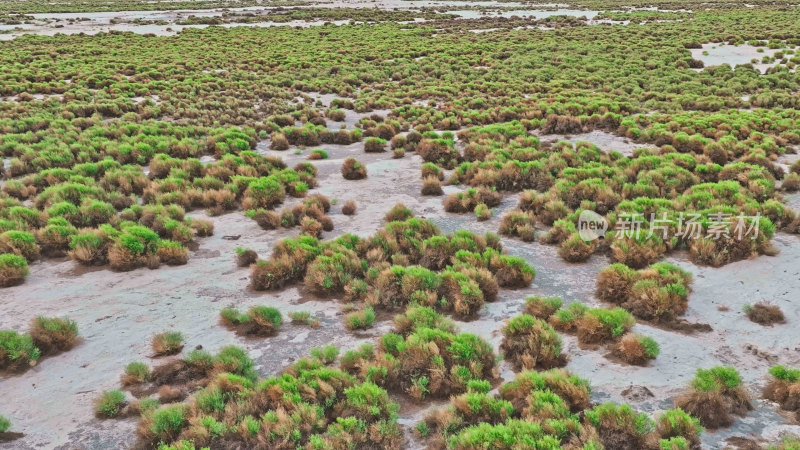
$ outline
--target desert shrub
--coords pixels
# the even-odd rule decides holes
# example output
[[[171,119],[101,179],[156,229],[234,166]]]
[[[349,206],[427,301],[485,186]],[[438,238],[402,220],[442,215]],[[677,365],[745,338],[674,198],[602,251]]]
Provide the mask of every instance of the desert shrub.
[[[764,302],[758,302],[752,305],[745,305],[744,311],[748,318],[753,322],[762,325],[772,325],[776,323],[785,323],[785,317],[779,306]]]
[[[341,168],[341,172],[343,177],[348,180],[358,180],[366,178],[367,176],[366,166],[362,163],[351,157],[348,157],[344,162]]]
[[[562,305],[564,301],[560,298],[554,297],[550,298],[537,296],[525,297],[525,305],[524,312],[532,316],[544,320],[548,320]]]
[[[598,308],[587,310],[576,322],[578,341],[585,344],[602,343],[618,338],[633,327],[635,320],[632,315],[622,308],[606,309]]]
[[[384,220],[388,222],[397,221],[403,221],[414,216],[412,211],[402,203],[398,203],[386,214]]]
[[[349,216],[354,215],[357,209],[357,206],[354,200],[348,200],[343,204],[342,209],[342,213]]]
[[[240,267],[248,267],[253,264],[258,260],[258,255],[254,250],[250,249],[246,249],[238,246],[235,250],[237,257],[237,265]]]
[[[563,366],[567,360],[567,356],[561,353],[561,339],[549,324],[542,320],[526,314],[522,314],[511,319],[502,329],[503,338],[500,348],[503,352],[506,359],[510,360],[517,370],[546,369]]]
[[[21,370],[36,364],[41,355],[41,351],[36,347],[30,335],[24,334],[20,334],[15,331],[5,330],[0,330],[0,370]]]
[[[753,408],[750,397],[742,383],[740,376],[734,368],[730,367],[719,366],[708,369],[698,369],[695,377],[692,381],[688,391],[676,398],[676,406],[691,415],[697,418],[704,427],[711,429],[732,425],[734,415],[743,415]]]
[[[32,320],[30,330],[30,336],[37,348],[44,354],[50,354],[69,350],[74,347],[78,339],[78,328],[76,322],[68,318],[49,318],[40,316]]]
[[[9,431],[11,427],[11,422],[5,417],[1,415],[0,416],[0,434],[5,433]]]
[[[614,354],[629,364],[644,365],[651,360],[656,358],[659,353],[659,347],[658,343],[649,337],[630,334],[625,334],[614,347]]]
[[[15,254],[0,254],[0,287],[8,287],[18,285],[24,282],[25,278],[29,273],[27,260],[23,257]]]
[[[183,348],[183,336],[180,332],[176,332],[164,332],[154,335],[151,341],[151,346],[156,356],[162,356],[175,354],[180,352]]]
[[[653,421],[644,413],[637,413],[628,405],[619,405],[612,403],[605,403],[585,412],[586,418],[597,430],[602,444],[607,448],[634,450],[646,448],[648,436],[654,429]]]
[[[362,310],[350,313],[345,316],[345,326],[349,331],[371,328],[375,319],[375,313],[372,307],[367,307]]]
[[[700,441],[699,437],[703,430],[698,419],[688,414],[678,407],[664,412],[656,419],[656,433],[660,439],[670,439],[681,438],[685,440],[688,448],[695,449],[700,449]]]
[[[105,391],[99,398],[96,404],[96,416],[103,418],[113,418],[119,416],[122,412],[126,404],[125,394],[120,390],[113,390],[109,391]]]

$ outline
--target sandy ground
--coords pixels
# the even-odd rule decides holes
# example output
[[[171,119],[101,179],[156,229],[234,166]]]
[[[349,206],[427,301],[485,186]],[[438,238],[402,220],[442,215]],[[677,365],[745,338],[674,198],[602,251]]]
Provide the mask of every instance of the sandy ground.
[[[2,290],[3,306],[0,329],[24,330],[36,315],[68,316],[77,321],[85,341],[70,352],[47,358],[26,373],[0,379],[3,402],[1,410],[26,437],[12,443],[0,445],[1,449],[54,448],[102,449],[128,447],[134,438],[135,420],[101,421],[93,418],[93,401],[102,390],[116,388],[125,364],[140,359],[151,364],[149,340],[154,333],[175,329],[185,334],[187,350],[200,345],[212,352],[228,344],[242,345],[257,362],[260,374],[269,376],[315,347],[331,343],[349,350],[388,331],[390,324],[384,321],[368,332],[356,335],[345,332],[337,301],[316,299],[297,286],[278,293],[256,293],[248,290],[248,270],[235,267],[234,250],[236,246],[250,247],[266,258],[277,240],[298,234],[298,230],[264,231],[239,212],[211,218],[215,225],[215,236],[201,239],[186,266],[117,273],[104,269],[86,270],[70,260],[48,260],[33,264],[26,284]],[[565,336],[565,349],[571,356],[568,368],[591,381],[596,401],[625,401],[650,413],[665,409],[693,376],[695,368],[726,364],[737,366],[755,395],[764,382],[766,370],[775,363],[800,365],[800,331],[793,325],[800,321],[800,310],[793,304],[800,290],[800,237],[780,234],[773,239],[781,254],[734,263],[718,269],[694,266],[682,254],[668,259],[693,273],[695,280],[686,319],[710,324],[714,331],[690,336],[638,324],[635,331],[654,337],[661,345],[661,355],[648,367],[623,366],[606,359],[603,351],[579,349],[573,337]],[[384,214],[397,202],[403,202],[419,216],[430,218],[446,233],[464,228],[478,232],[496,231],[503,212],[516,206],[517,195],[507,196],[488,222],[477,222],[473,215],[444,214],[441,197],[420,197],[420,158],[412,153],[401,159],[390,159],[390,153],[364,154],[362,142],[347,146],[319,146],[329,151],[331,159],[318,161],[320,188],[314,189],[335,201],[331,213],[336,229],[323,237],[330,238],[346,232],[369,235],[382,226]],[[606,257],[594,255],[587,263],[576,265],[562,262],[554,247],[505,239],[503,243],[511,254],[522,256],[538,271],[532,286],[516,291],[502,290],[498,301],[486,306],[476,321],[459,324],[463,330],[480,334],[498,348],[500,323],[520,312],[526,295],[541,294],[600,306],[593,294],[596,275],[609,263]],[[323,322],[319,330],[285,324],[277,337],[253,340],[240,338],[217,323],[219,311],[228,305],[243,308],[258,304],[270,304],[285,313],[308,309]],[[759,402],[758,409],[725,431],[703,434],[706,448],[721,448],[726,437],[777,433],[785,420],[767,402]],[[779,305],[787,316],[788,324],[765,328],[749,322],[741,312],[743,305],[765,299]],[[344,181],[338,171],[343,160],[352,155],[367,164],[368,180]],[[257,148],[264,154],[280,154],[290,166],[305,159],[310,150],[273,152],[264,143]],[[425,407],[404,405],[400,423],[410,427],[424,415]],[[601,148],[621,150],[619,138],[596,139],[596,133],[571,139],[595,141]],[[352,198],[359,206],[356,216],[342,216],[339,205]],[[503,362],[500,375],[507,381],[514,375]],[[223,240],[224,235],[239,235],[239,240]],[[445,187],[446,192],[458,191],[459,187]],[[206,216],[198,211],[191,216]]]

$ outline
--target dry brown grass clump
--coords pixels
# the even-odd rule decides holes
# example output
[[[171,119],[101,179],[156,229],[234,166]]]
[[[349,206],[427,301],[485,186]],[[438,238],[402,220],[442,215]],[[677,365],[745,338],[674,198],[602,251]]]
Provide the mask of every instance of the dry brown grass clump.
[[[602,300],[611,303],[619,304],[623,303],[629,298],[632,286],[638,278],[637,272],[623,264],[613,264],[602,271],[601,271],[597,278],[595,295]]]
[[[748,318],[753,322],[762,325],[770,326],[777,323],[785,323],[785,317],[780,308],[776,305],[765,302],[759,302],[752,305],[746,305],[744,310]]]
[[[440,180],[435,176],[428,176],[423,178],[421,191],[422,195],[431,196],[435,196],[442,195],[443,192]]]
[[[355,201],[353,200],[348,200],[343,204],[342,209],[342,214],[350,216],[355,214],[357,210],[357,205]]]
[[[796,192],[800,190],[800,174],[794,173],[789,173],[784,179],[781,185],[782,189],[787,192]]]
[[[263,230],[272,230],[280,228],[282,225],[282,216],[275,212],[275,211],[260,209],[251,214],[249,212],[247,217],[251,217]],[[292,225],[294,222],[292,219]]]
[[[772,377],[769,383],[763,389],[762,394],[765,398],[778,403],[783,410],[795,413],[796,417],[800,417],[800,384],[800,370],[787,368],[783,366],[778,365],[770,368],[769,372]]]
[[[534,317],[544,320],[548,320],[563,304],[563,300],[560,298],[549,298],[537,296],[526,297],[524,312]]]
[[[254,250],[237,247],[236,251],[237,257],[237,263],[238,267],[248,267],[253,264],[258,260],[258,255]]]
[[[319,238],[322,234],[324,227],[322,223],[315,219],[307,216],[302,219],[300,224],[301,228],[301,233],[315,238]]]
[[[341,172],[343,177],[348,180],[358,180],[363,179],[367,177],[367,173],[366,168],[363,163],[357,161],[355,158],[349,157],[344,162],[341,168]]]
[[[198,237],[205,237],[212,236],[214,231],[214,224],[210,220],[204,219],[191,218],[189,222],[190,227],[194,229],[195,233]]]
[[[531,213],[520,210],[511,210],[503,216],[499,229],[499,234],[507,236],[513,236],[520,237],[523,241],[530,242],[535,239],[535,216]]]
[[[179,332],[163,332],[154,335],[151,342],[151,346],[156,356],[163,356],[177,354],[183,349],[183,335]]]
[[[645,365],[651,360],[656,358],[659,352],[659,346],[653,339],[648,337],[635,335],[630,333],[624,335],[617,344],[613,347],[613,354],[627,363],[635,365]]]
[[[561,339],[547,322],[526,314],[522,314],[510,320],[502,330],[503,339],[500,347],[506,358],[512,362],[516,370],[547,369],[566,365],[567,358],[561,351]]]
[[[654,235],[652,238],[639,241],[629,238],[615,239],[611,245],[612,257],[615,262],[622,263],[634,269],[640,269],[659,260],[665,254],[667,249],[665,244]]]
[[[596,245],[594,241],[588,242],[582,239],[578,233],[574,233],[566,240],[562,242],[558,250],[558,253],[565,261],[573,263],[583,262],[589,259],[596,249]]]
[[[270,149],[275,150],[281,151],[289,149],[289,142],[285,134],[281,133],[273,133],[271,137]]]
[[[40,350],[43,355],[52,354],[72,349],[78,343],[78,330],[77,325],[73,320],[66,318],[49,318],[40,316],[32,320],[29,333],[34,345]]]
[[[730,426],[733,422],[735,415],[743,416],[753,408],[748,392],[741,383],[741,379],[737,371],[733,367],[719,367],[708,369],[699,369],[687,392],[676,398],[676,406],[697,418],[704,427],[711,429]]]
[[[159,244],[159,246],[156,251],[156,255],[160,261],[168,265],[185,265],[188,261],[188,250],[177,242],[162,240]]]
[[[447,196],[444,201],[444,207],[446,212],[461,213],[466,213],[473,212],[475,208],[478,204],[483,203],[489,207],[495,207],[499,205],[501,200],[501,195],[496,191],[483,187],[478,188],[470,188],[462,192],[454,193]]]
[[[398,203],[389,211],[388,211],[384,218],[385,222],[399,221],[403,221],[411,217],[415,217],[412,211],[402,203]]]

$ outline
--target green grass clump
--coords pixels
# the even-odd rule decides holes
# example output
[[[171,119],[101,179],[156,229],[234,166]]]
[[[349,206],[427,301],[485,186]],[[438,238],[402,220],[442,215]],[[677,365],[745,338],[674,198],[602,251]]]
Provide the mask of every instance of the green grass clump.
[[[372,307],[367,306],[363,310],[350,313],[345,316],[345,327],[349,330],[353,330],[366,329],[371,327],[375,320],[375,313]]]
[[[292,311],[288,315],[292,323],[299,324],[308,324],[311,316],[311,313],[307,311]]]
[[[500,347],[504,354],[505,358],[511,361],[517,370],[544,369],[563,366],[568,358],[561,353],[562,345],[561,339],[550,324],[542,320],[526,314],[522,314],[513,318],[507,322],[506,326],[502,328],[503,340]]]
[[[186,408],[182,405],[168,405],[160,408],[152,413],[152,423],[150,430],[156,437],[163,437],[174,436],[182,428],[185,423],[185,416]]]
[[[768,373],[777,379],[793,383],[800,381],[800,369],[792,369],[781,365],[777,365],[770,368]]]
[[[220,311],[221,320],[227,326],[233,328],[237,333],[248,335],[274,336],[283,322],[282,314],[276,308],[261,305],[251,307],[245,314],[234,308],[225,308]]]
[[[328,345],[323,347],[317,348],[312,348],[310,352],[311,356],[318,359],[325,364],[330,364],[335,361],[339,353],[339,348],[333,345]]]
[[[120,415],[126,403],[125,394],[120,390],[113,390],[109,391],[105,391],[98,400],[96,407],[96,414],[100,417],[109,418],[113,418]]]
[[[0,433],[5,433],[10,430],[11,426],[11,422],[5,417],[1,415],[0,416]]]
[[[21,334],[15,331],[5,330],[0,330],[0,369],[17,369],[33,365],[37,362],[41,355],[41,351],[36,347],[30,335],[25,334]]]
[[[23,257],[15,254],[7,254],[0,254],[0,287],[8,287],[17,285],[22,283],[29,272],[27,260]]]
[[[143,383],[149,381],[151,377],[151,372],[149,367],[144,362],[130,362],[125,368],[123,378],[123,385]]]

